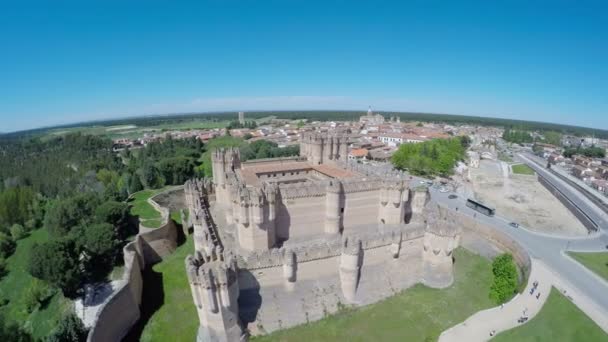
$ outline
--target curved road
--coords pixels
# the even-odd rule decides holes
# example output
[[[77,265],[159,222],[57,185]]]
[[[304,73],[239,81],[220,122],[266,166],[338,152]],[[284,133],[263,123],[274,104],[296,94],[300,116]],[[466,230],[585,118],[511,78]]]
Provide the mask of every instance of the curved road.
[[[531,257],[542,260],[550,269],[564,281],[575,288],[598,306],[608,316],[608,282],[607,282],[564,254],[565,250],[592,252],[605,251],[608,244],[608,236],[604,233],[605,225],[600,233],[596,233],[585,237],[560,237],[537,233],[521,228],[515,228],[509,225],[510,220],[499,216],[490,217],[479,213],[466,206],[466,200],[462,198],[448,199],[449,193],[443,193],[431,188],[432,198],[436,201],[452,209],[471,216],[475,216],[477,220],[486,223],[508,235],[519,243],[527,250]]]

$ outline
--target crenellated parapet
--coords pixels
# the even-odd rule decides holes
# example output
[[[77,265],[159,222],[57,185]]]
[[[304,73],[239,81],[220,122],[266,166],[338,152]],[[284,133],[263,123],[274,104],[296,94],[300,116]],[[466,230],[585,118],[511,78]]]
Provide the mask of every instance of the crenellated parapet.
[[[422,185],[414,188],[410,190],[409,198],[409,202],[410,218],[409,223],[419,223],[424,222],[425,214],[425,209],[430,200],[430,195],[429,190],[427,186]]]
[[[405,222],[406,204],[409,199],[409,186],[407,182],[403,180],[383,180],[380,191],[380,199],[378,215],[379,215],[380,224],[395,225],[403,224]]]
[[[245,251],[249,251],[272,248],[276,242],[275,222],[276,214],[276,203],[278,195],[278,191],[276,185],[272,184],[266,184],[259,188],[253,187],[239,186],[236,190],[236,195],[233,199],[232,206],[232,218],[237,228],[237,232],[239,247]]]
[[[342,183],[338,180],[331,180],[326,184],[325,222],[325,234],[335,235],[340,233],[342,229],[343,215],[342,205],[344,194]]]
[[[234,177],[234,173],[241,167],[240,152],[238,148],[230,148],[221,148],[212,150],[211,155],[213,178],[213,183],[215,187],[216,197],[217,202],[222,205],[228,205],[229,200],[227,185],[235,180],[229,180],[230,177]]]
[[[339,271],[342,293],[347,302],[351,303],[355,302],[357,290],[360,278],[360,271],[362,263],[363,251],[361,241],[355,237],[345,238],[343,244],[340,259]]]
[[[302,134],[300,145],[300,152],[301,156],[306,157],[313,165],[317,165],[330,162],[330,161],[347,160],[348,154],[348,136],[343,133],[330,133],[306,132]]]
[[[195,249],[197,251],[206,250],[208,253],[217,246],[221,247],[221,243],[216,226],[210,211],[208,196],[212,189],[212,185],[209,179],[193,179],[186,182],[184,186],[184,191],[189,213],[188,218],[193,228],[193,234]]]
[[[239,295],[238,272],[236,260],[231,253],[224,253],[221,247],[215,247],[209,252],[203,250],[187,257],[185,263],[188,280],[200,323],[197,337],[197,341],[213,341],[222,342],[242,341],[247,340],[239,320],[237,299]]]

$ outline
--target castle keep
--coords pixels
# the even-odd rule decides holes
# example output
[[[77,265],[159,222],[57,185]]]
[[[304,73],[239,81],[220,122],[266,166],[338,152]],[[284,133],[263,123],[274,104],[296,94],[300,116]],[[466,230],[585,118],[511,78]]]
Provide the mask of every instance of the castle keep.
[[[446,210],[432,201],[426,186],[411,186],[409,177],[397,171],[385,171],[366,165],[347,163],[348,136],[344,134],[306,133],[301,137],[300,157],[259,160],[241,162],[238,149],[220,149],[212,152],[213,180],[191,180],[185,184],[185,195],[189,210],[189,223],[194,229],[195,254],[186,258],[186,268],[200,322],[198,341],[233,341],[247,338],[247,333],[260,334],[322,318],[348,304],[363,305],[375,302],[419,282],[438,288],[449,286],[453,281],[452,250],[458,246],[460,231],[448,217]]]

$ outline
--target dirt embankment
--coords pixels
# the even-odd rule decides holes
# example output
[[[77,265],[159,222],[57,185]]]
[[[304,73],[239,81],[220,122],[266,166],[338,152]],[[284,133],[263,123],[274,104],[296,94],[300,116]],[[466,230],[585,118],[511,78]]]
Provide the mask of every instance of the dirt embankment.
[[[536,176],[516,175],[510,173],[506,164],[499,161],[482,160],[478,169],[471,169],[471,182],[467,184],[478,200],[496,208],[498,215],[511,219],[532,230],[563,235],[586,235],[587,231],[580,221],[557,199],[539,183]]]

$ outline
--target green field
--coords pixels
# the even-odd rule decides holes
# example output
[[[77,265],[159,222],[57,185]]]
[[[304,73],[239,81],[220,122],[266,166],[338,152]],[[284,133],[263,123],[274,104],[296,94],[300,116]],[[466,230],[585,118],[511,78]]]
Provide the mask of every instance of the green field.
[[[147,200],[155,195],[163,189],[159,190],[144,190],[133,194],[128,202],[131,206],[130,213],[133,216],[138,216],[141,223],[145,226],[151,228],[156,228],[160,227],[161,223],[161,214],[153,206],[149,204]]]
[[[608,252],[587,253],[583,252],[568,252],[568,255],[575,259],[586,267],[606,280],[608,280]]]
[[[199,322],[196,310],[192,300],[192,296],[186,274],[184,261],[187,255],[194,252],[193,238],[191,237],[172,254],[160,263],[152,267],[152,273],[146,278],[161,279],[162,283],[158,290],[163,292],[163,303],[158,307],[149,308],[153,313],[145,325],[140,341],[180,341],[189,342],[195,340]],[[148,299],[153,301],[158,299],[158,293],[144,289],[144,302]]]
[[[534,175],[535,173],[533,169],[532,169],[528,166],[524,164],[518,164],[512,166],[513,173],[518,174],[530,175]]]
[[[62,314],[70,309],[70,302],[58,291],[46,302],[42,304],[40,308],[36,309],[32,313],[28,313],[24,301],[26,293],[35,279],[31,276],[27,270],[27,266],[31,249],[34,243],[42,243],[48,240],[48,231],[45,229],[39,229],[32,232],[30,236],[18,241],[15,253],[7,259],[9,273],[0,280],[0,297],[3,301],[8,300],[7,304],[0,307],[0,311],[6,319],[10,319],[23,326],[37,339],[47,336],[56,325]]]
[[[149,126],[139,126],[132,124],[128,124],[113,126],[84,126],[64,128],[52,129],[47,132],[46,138],[64,135],[70,133],[80,132],[84,134],[97,135],[104,136],[112,139],[123,138],[127,138],[132,139],[141,137],[146,133],[162,133],[163,131],[174,130],[208,129],[223,128],[229,124],[229,120],[223,120],[217,121],[198,119],[199,120],[179,121]]]
[[[444,290],[432,289],[421,285],[417,285],[381,302],[356,309],[349,309],[319,321],[276,332],[266,336],[256,337],[254,341],[377,341],[436,341],[442,331],[461,322],[474,313],[493,306],[489,298],[489,290],[492,279],[491,263],[489,260],[460,248],[455,253],[455,284]]]
[[[550,295],[540,312],[526,324],[499,334],[491,341],[500,342],[539,342],[570,341],[574,342],[583,341],[587,342],[602,341],[608,341],[608,335],[579,309],[558,291],[552,287]]]

